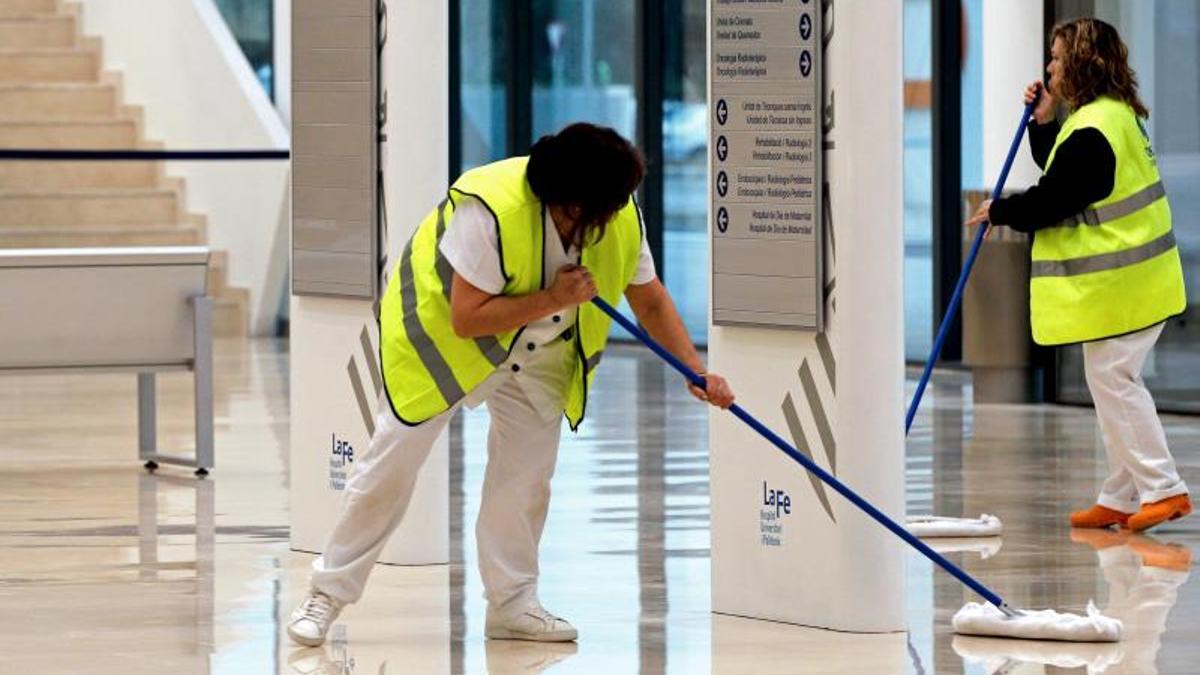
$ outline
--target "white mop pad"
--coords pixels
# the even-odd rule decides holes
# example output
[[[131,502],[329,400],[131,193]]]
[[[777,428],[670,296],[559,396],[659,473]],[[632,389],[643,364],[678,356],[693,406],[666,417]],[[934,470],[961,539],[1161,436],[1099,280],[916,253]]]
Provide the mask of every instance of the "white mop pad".
[[[961,518],[930,516],[909,516],[906,521],[906,529],[913,535],[923,538],[950,537],[986,537],[999,535],[1002,531],[1002,522],[998,517],[988,514],[983,514],[978,518]]]
[[[1093,602],[1089,602],[1086,616],[1047,610],[1023,610],[1021,616],[1009,617],[991,604],[968,603],[953,616],[952,625],[954,632],[961,634],[1041,640],[1053,640],[1075,642],[1116,642],[1120,640],[1122,625],[1121,621],[1102,615]]]
[[[991,558],[1000,552],[1003,544],[1003,537],[996,536],[994,537],[954,537],[932,538],[926,543],[935,551],[944,555],[952,553],[976,553],[983,559]]]
[[[955,636],[952,643],[953,650],[960,656],[967,660],[981,663],[987,668],[987,672],[1005,672],[1004,664],[1013,662],[1034,663],[1065,669],[1086,668],[1089,674],[1102,673],[1121,661],[1124,655],[1121,646],[1116,643],[1078,643]]]

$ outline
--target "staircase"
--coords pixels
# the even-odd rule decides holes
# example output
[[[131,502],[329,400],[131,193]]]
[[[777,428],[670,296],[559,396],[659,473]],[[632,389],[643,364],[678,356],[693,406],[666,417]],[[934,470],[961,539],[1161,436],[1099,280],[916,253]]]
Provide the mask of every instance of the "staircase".
[[[163,147],[143,137],[140,108],[123,104],[119,75],[103,71],[100,39],[82,36],[77,5],[51,0],[0,0],[0,148],[109,149],[146,149]],[[113,246],[198,245],[207,242],[205,217],[184,211],[184,181],[165,175],[162,162],[37,162],[0,160],[0,248]],[[249,291],[226,284],[227,254],[216,250],[211,261],[208,294],[214,298],[214,333],[219,336],[246,336],[248,327]]]

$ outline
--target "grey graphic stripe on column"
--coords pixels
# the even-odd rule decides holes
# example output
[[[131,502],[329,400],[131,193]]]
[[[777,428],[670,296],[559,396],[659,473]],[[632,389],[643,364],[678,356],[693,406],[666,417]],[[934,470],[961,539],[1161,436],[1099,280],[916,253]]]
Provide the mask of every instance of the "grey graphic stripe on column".
[[[782,408],[788,426],[796,449],[807,457],[815,462],[800,421],[790,392],[785,397]],[[814,475],[806,470],[809,479],[817,496],[828,516],[836,523],[836,519],[826,493],[824,484]]]
[[[836,244],[833,223],[833,213],[831,193],[829,183],[823,185],[822,197],[823,203],[823,226],[824,234],[829,245],[829,250],[831,258],[836,262]]]
[[[821,360],[825,371],[829,379],[831,390],[836,394],[836,363],[832,351],[831,346],[825,333],[819,333],[816,337],[816,343]]]
[[[382,381],[379,366],[377,362],[376,351],[372,348],[368,328],[364,326],[360,335],[360,341],[363,351],[365,361],[374,386],[375,395],[378,396],[382,390]]]
[[[833,433],[808,362],[804,360],[801,365],[799,372],[802,386],[817,427],[822,444],[829,459],[831,469],[836,475],[836,445]]]
[[[360,412],[369,435],[374,435],[374,423],[372,418],[370,405],[366,396],[360,376],[353,357],[351,357],[348,362],[347,367],[348,373],[357,401]]]

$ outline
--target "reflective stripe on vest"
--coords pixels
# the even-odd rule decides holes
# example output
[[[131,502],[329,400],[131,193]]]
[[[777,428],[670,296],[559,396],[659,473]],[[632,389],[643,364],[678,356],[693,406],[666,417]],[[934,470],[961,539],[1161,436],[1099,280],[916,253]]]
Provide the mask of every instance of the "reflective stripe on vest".
[[[1099,208],[1091,208],[1061,221],[1055,226],[1091,225],[1095,226],[1130,215],[1150,205],[1159,199],[1166,196],[1165,187],[1161,181],[1157,181],[1128,197]]]
[[[1059,261],[1032,261],[1031,266],[1031,277],[1067,277],[1123,268],[1150,260],[1171,250],[1176,246],[1176,240],[1172,230],[1146,244],[1116,252]]]
[[[409,240],[401,257],[399,287],[402,300],[402,326],[407,337],[421,363],[431,376],[436,387],[448,404],[452,405],[464,397],[465,393],[457,381],[447,362],[432,339],[426,332],[417,311],[417,292],[413,274],[412,257],[413,239]]]
[[[603,354],[603,350],[599,350],[586,360],[586,371],[589,373],[597,368]]]
[[[1103,339],[1144,329],[1183,311],[1187,307],[1181,265],[1171,222],[1170,209],[1149,141],[1130,105],[1104,96],[1075,110],[1062,126],[1045,166],[1049,171],[1060,146],[1074,131],[1092,127],[1101,133],[1113,151],[1116,161],[1111,194],[1075,216],[1035,233],[1032,251],[1030,290],[1031,327],[1035,341],[1044,345],[1059,345]]]

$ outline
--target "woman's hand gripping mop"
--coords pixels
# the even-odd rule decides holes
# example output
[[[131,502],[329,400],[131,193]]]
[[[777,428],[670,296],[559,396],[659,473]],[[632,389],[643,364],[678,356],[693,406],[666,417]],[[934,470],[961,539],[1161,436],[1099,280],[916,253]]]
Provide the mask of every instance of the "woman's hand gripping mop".
[[[1011,608],[1001,597],[944,557],[789,444],[738,405],[733,403],[729,411],[798,463],[880,524],[986,600],[988,604],[968,603],[954,617],[952,623],[955,633],[1029,639],[1083,642],[1117,642],[1123,628],[1119,621],[1103,615],[1089,603],[1087,617],[1050,610],[1031,611]],[[601,298],[595,297],[592,302],[697,387],[705,390],[705,379],[689,368]],[[1034,105],[1030,103],[1027,107],[996,190],[998,194],[1006,177]],[[978,235],[955,293],[950,312],[954,311],[986,229],[982,227]],[[931,369],[927,367],[908,419],[909,424]],[[938,339],[938,349],[945,336],[945,323]]]

